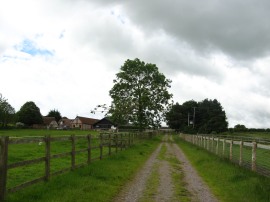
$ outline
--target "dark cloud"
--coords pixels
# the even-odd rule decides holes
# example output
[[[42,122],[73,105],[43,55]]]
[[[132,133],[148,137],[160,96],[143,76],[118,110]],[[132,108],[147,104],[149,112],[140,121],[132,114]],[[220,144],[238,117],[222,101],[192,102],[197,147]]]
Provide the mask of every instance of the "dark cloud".
[[[157,30],[162,29],[169,34],[177,38],[178,40],[187,42],[197,51],[206,53],[214,51],[219,51],[231,56],[233,58],[245,60],[249,60],[259,57],[263,57],[269,53],[270,45],[270,26],[268,20],[270,17],[270,2],[266,0],[257,1],[251,0],[244,1],[240,0],[229,0],[225,2],[221,1],[213,0],[198,1],[194,0],[171,0],[167,1],[159,0],[150,0],[148,1],[138,0],[136,1],[113,1],[114,4],[121,4],[126,15],[135,23],[142,26],[146,30],[155,32]],[[104,5],[108,5],[107,1],[100,1]]]

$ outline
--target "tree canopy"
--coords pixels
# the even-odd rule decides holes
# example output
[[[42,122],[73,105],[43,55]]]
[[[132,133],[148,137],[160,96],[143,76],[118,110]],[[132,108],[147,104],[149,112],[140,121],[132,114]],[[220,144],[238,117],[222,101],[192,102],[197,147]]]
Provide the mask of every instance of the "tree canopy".
[[[58,110],[54,109],[52,110],[50,110],[47,116],[48,117],[55,117],[55,119],[57,122],[62,118],[61,114]]]
[[[7,99],[5,99],[2,95],[1,93],[0,96],[0,127],[6,127],[14,118],[15,113],[15,109],[8,103]]]
[[[217,132],[217,133],[226,131],[228,127],[228,123],[227,121],[226,114],[221,105],[216,99],[212,100],[206,99],[200,102],[197,102],[193,100],[185,102],[181,105],[177,103],[171,107],[171,108],[166,114],[167,125],[174,129],[185,132],[202,133],[212,133]]]
[[[28,126],[30,126],[34,124],[39,124],[43,123],[42,114],[41,116],[40,110],[36,105],[34,102],[30,101],[28,102],[26,102],[20,109],[17,114],[18,118],[18,121],[23,123]]]
[[[245,125],[238,124],[234,126],[234,132],[244,132],[248,131],[248,130]]]
[[[162,73],[159,72],[158,67],[154,64],[144,62],[137,59],[125,61],[124,65],[120,67],[120,72],[116,74],[116,79],[113,81],[114,85],[109,93],[112,99],[112,105],[109,111],[114,122],[121,124],[125,124],[129,123],[142,129],[150,127],[158,127],[162,120],[164,111],[168,105],[172,95],[168,91],[171,81],[165,77]]]

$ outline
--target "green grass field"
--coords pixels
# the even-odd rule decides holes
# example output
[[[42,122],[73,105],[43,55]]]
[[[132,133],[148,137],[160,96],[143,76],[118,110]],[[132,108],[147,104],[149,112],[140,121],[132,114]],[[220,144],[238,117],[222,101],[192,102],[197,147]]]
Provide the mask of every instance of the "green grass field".
[[[270,170],[270,150],[257,147],[256,152],[256,164],[258,168],[262,168]],[[214,141],[213,146],[212,144],[212,140],[210,137],[209,146],[209,151],[218,155],[225,158],[230,158],[230,143],[228,142],[225,143],[225,147],[224,154],[223,153],[223,140],[219,140],[217,148],[217,141]],[[252,157],[252,148],[251,146],[243,145],[242,152],[242,164],[251,169]],[[237,163],[239,163],[240,155],[240,147],[239,142],[238,140],[238,144],[233,144],[232,151],[232,160]],[[199,145],[204,148],[204,143],[203,141],[203,145]],[[207,139],[206,141],[205,145],[206,143],[207,145]]]
[[[152,139],[140,141],[128,149],[115,154],[100,161],[96,161],[87,166],[59,176],[53,177],[52,180],[46,183],[40,183],[21,190],[15,193],[10,193],[8,196],[7,201],[29,202],[33,201],[48,202],[66,201],[67,202],[76,201],[80,202],[87,201],[109,201],[113,199],[113,197],[117,195],[121,188],[136,172],[144,163],[160,142],[160,138],[156,137]]]
[[[32,180],[36,178],[41,177],[45,175],[45,162],[19,167],[8,170],[7,188],[11,188],[24,182]],[[31,143],[27,144],[17,144],[9,145],[8,164],[16,163],[17,162],[39,158],[45,156],[45,145],[43,142],[41,145],[38,143]],[[70,156],[55,159],[51,159],[50,165],[51,173],[67,168],[71,168],[71,156]],[[67,152],[71,152],[71,142],[70,141],[66,142],[51,142],[51,155]],[[76,154],[75,161],[76,165],[87,162],[87,152]],[[75,149],[78,150],[87,148],[87,139],[80,139],[75,142]],[[91,158],[94,159],[99,158],[100,154],[99,148],[95,148],[97,149],[92,149]],[[98,147],[100,142],[98,138],[92,139],[91,147]],[[108,155],[108,147],[104,147],[103,155]]]
[[[8,194],[8,201],[106,201],[110,201],[117,193],[123,185],[143,164],[147,158],[161,140],[156,138],[152,140],[142,140],[128,149],[113,155],[101,161],[95,161],[88,166],[76,170],[59,176],[54,177],[47,183],[42,182],[24,189],[18,192]],[[270,201],[270,179],[259,175],[255,173],[240,167],[203,149],[186,142],[175,136],[175,140],[180,146],[198,172],[210,187],[215,195],[222,201]],[[36,158],[43,157],[45,149],[44,144],[32,143],[30,144],[10,145],[9,156],[9,164],[20,161]],[[41,163],[8,170],[8,182],[7,184],[9,188],[21,183],[44,175],[44,163]],[[12,136],[40,136],[48,134],[46,130],[14,130],[6,132]],[[65,158],[53,159],[51,163],[52,172],[56,171],[60,169],[70,167],[71,161],[70,156]],[[52,154],[67,152],[71,151],[71,142],[53,142],[51,145]],[[77,134],[82,135],[88,134],[87,131],[54,131],[50,131],[52,136]],[[87,141],[79,139],[76,143],[76,149],[87,148]],[[86,153],[80,153],[76,158],[76,164],[87,161]],[[250,148],[244,148],[245,152],[243,158],[249,160],[251,152]],[[258,150],[258,159],[270,156],[269,152],[266,154]],[[99,149],[92,151],[92,158],[99,158]],[[234,156],[239,153],[238,145],[234,145]],[[228,156],[228,145],[226,145],[226,156]],[[108,154],[108,149],[105,149],[103,154]],[[93,144],[98,145],[99,141],[97,140]],[[220,144],[219,149],[223,148]]]
[[[270,132],[237,132],[229,133],[231,132],[228,132],[220,134],[221,135],[235,136],[240,137],[248,137],[263,138],[270,139]]]
[[[99,147],[100,142],[99,137],[99,133],[95,131],[86,131],[52,130],[23,130],[16,130],[0,131],[2,135],[6,136],[7,135],[12,138],[16,137],[31,138],[40,136],[51,135],[51,137],[61,136],[80,135],[92,134],[91,147]],[[19,162],[29,160],[45,157],[45,150],[46,150],[44,142],[34,142],[36,143],[18,144],[10,144],[8,151],[8,165]],[[8,175],[7,186],[8,189],[12,188],[16,186],[25,182],[33,180],[40,177],[45,176],[45,162],[37,163],[16,168],[9,169],[7,175]],[[55,159],[51,159],[50,164],[50,172],[53,173],[65,169],[71,168],[71,155]],[[71,152],[72,148],[71,141],[60,141],[54,142],[53,140],[50,147],[51,155],[59,154],[62,153]],[[88,148],[88,142],[86,138],[82,139],[75,139],[75,151]],[[88,158],[87,151],[77,154],[76,153],[75,164],[78,165],[87,162]],[[91,159],[99,159],[100,155],[100,148],[96,148],[91,150]],[[109,147],[103,147],[103,155],[108,155],[109,151]],[[116,152],[113,147],[111,152]]]

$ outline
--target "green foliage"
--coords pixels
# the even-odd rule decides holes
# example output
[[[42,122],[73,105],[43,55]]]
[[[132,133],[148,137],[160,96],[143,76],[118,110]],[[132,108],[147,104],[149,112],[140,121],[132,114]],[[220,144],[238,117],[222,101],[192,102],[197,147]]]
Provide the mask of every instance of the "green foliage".
[[[171,109],[166,113],[166,117],[167,123],[171,128],[180,131],[188,133],[218,133],[222,132],[227,131],[228,124],[225,111],[223,110],[221,105],[216,99],[212,100],[206,99],[200,102],[193,101],[195,100],[188,101],[180,105],[177,103],[171,107]]]
[[[245,125],[238,124],[234,126],[234,132],[245,132],[249,130],[245,127]]]
[[[165,110],[168,105],[170,100],[172,96],[167,90],[170,86],[171,81],[167,79],[163,74],[159,72],[158,67],[154,64],[146,63],[137,59],[132,60],[127,60],[121,68],[114,81],[114,86],[109,92],[112,99],[113,99],[111,108],[109,112],[112,116],[113,121],[121,125],[129,123],[139,127],[141,129],[151,127],[158,127],[160,124]]]
[[[18,121],[23,123],[28,126],[30,126],[34,124],[39,124],[43,123],[42,114],[41,116],[40,110],[36,105],[34,102],[30,101],[28,102],[26,102],[20,109],[17,114],[18,118]]]
[[[3,127],[7,127],[8,124],[14,121],[15,115],[15,110],[2,95],[1,93],[0,96],[0,127],[5,128]]]
[[[54,109],[52,110],[50,110],[47,116],[48,117],[55,117],[55,119],[57,122],[62,118],[61,114],[58,110]]]

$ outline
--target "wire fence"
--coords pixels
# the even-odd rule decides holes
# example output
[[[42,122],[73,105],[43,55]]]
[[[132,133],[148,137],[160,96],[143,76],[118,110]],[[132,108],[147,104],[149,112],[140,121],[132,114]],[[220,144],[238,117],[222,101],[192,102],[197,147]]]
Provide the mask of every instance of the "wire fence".
[[[270,139],[253,138],[249,137],[221,136],[199,135],[180,134],[180,137],[189,142],[205,149],[221,157],[226,158],[235,163],[241,166],[263,175],[270,177]]]

